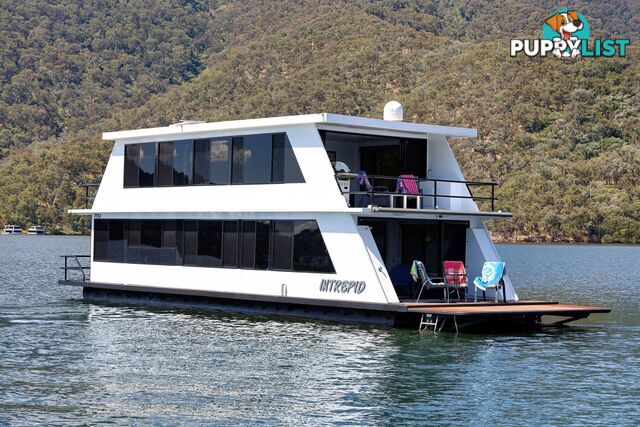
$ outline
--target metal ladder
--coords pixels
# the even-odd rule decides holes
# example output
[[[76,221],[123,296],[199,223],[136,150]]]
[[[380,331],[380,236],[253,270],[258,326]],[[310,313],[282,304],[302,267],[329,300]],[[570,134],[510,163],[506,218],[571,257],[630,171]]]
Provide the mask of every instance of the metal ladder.
[[[432,330],[433,332],[437,332],[438,325],[439,321],[439,315],[433,315],[429,313],[424,313],[421,317],[419,328],[419,330]]]
[[[421,317],[419,328],[419,330],[432,330],[434,333],[442,331],[447,318],[445,316],[440,323],[439,315],[435,315],[428,313],[424,313]],[[460,332],[459,331],[456,316],[452,316],[455,328],[456,334]]]

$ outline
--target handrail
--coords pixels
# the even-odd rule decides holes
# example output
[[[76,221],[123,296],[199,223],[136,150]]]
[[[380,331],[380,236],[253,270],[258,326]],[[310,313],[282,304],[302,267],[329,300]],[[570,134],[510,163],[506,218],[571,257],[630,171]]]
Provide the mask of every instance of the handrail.
[[[82,275],[82,281],[85,282],[88,278],[84,270],[90,271],[91,266],[85,266],[80,262],[80,258],[90,258],[90,255],[83,255],[74,254],[70,255],[62,255],[59,257],[64,258],[64,266],[59,268],[64,271],[64,281],[69,281],[68,276],[68,271],[80,271]],[[73,259],[78,266],[69,266],[68,262],[69,258]]]
[[[412,194],[408,196],[422,199],[426,197],[433,198],[434,209],[438,209],[438,198],[466,199],[470,199],[474,201],[490,201],[491,211],[495,212],[495,202],[497,199],[495,196],[495,187],[501,185],[497,182],[479,181],[469,181],[445,179],[427,178],[412,178],[395,176],[375,175],[365,175],[371,186],[371,190],[367,191],[341,191],[343,195],[370,194],[372,205],[375,195],[408,195],[405,193],[400,193],[392,191],[376,191],[376,180],[381,181],[389,181],[408,180],[414,180],[418,186],[422,182],[433,182],[433,194]],[[464,184],[470,196],[443,194],[438,194],[438,183],[445,183]],[[475,196],[471,190],[470,186],[478,186],[491,187],[491,196]],[[335,177],[337,181],[341,179],[356,180],[362,177],[357,174],[351,173],[336,173]]]
[[[91,196],[90,195],[90,189],[99,187],[100,183],[85,183],[87,182],[79,184],[79,185],[85,188],[85,196],[81,198],[81,199],[85,201],[85,209],[89,209],[89,202],[95,200],[95,195]]]

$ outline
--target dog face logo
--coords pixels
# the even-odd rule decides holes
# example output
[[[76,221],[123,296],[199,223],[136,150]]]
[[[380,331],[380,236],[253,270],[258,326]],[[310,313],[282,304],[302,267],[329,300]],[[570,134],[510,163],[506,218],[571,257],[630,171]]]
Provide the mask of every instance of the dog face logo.
[[[576,10],[563,9],[555,12],[546,18],[543,28],[543,39],[551,40],[558,39],[568,42],[575,42],[578,40],[589,40],[589,27],[587,21],[581,13]],[[560,49],[554,49],[552,53],[558,58],[565,57],[575,58],[580,55],[580,49],[571,47],[563,51]]]

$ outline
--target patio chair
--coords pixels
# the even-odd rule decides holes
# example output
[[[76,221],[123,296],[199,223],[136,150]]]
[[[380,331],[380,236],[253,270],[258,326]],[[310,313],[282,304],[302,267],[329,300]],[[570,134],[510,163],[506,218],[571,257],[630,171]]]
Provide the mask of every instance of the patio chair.
[[[403,199],[403,208],[407,209],[407,199],[410,197],[415,197],[416,201],[416,208],[419,209],[421,208],[421,192],[418,186],[417,181],[417,177],[410,175],[400,175],[397,181],[396,188],[397,192],[401,194]]]
[[[465,290],[465,301],[466,299],[467,277],[467,273],[463,262],[459,261],[444,261],[444,279],[447,290],[448,300],[450,296],[452,287],[458,297],[458,300],[461,300],[461,296],[460,291],[461,289]]]
[[[486,290],[489,288],[495,288],[495,302],[498,303],[498,290],[502,287],[504,294],[503,298],[506,302],[506,291],[504,288],[504,283],[503,279],[506,269],[504,262],[485,262],[482,269],[482,276],[474,278],[474,301],[477,301],[477,290],[478,288],[482,290],[484,299],[486,302]]]
[[[430,277],[427,273],[423,263],[420,261],[415,260],[412,264],[411,271],[411,275],[413,279],[417,282],[420,287],[420,289],[417,295],[416,302],[419,302],[422,293],[425,288],[430,289],[443,289],[443,301],[447,295],[447,289],[443,278],[435,277]]]

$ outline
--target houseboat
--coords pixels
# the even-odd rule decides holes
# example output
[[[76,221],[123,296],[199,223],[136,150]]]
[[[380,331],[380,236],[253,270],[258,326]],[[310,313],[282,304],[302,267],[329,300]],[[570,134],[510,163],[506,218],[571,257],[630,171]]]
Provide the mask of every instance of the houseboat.
[[[65,279],[60,283],[82,286],[86,298],[197,306],[233,312],[275,314],[353,322],[456,330],[474,325],[508,325],[535,327],[544,315],[560,316],[563,323],[609,309],[520,300],[506,270],[496,286],[480,289],[472,284],[473,277],[482,277],[484,263],[501,261],[485,223],[509,218],[512,214],[494,209],[496,183],[466,181],[449,144],[451,137],[476,138],[476,129],[402,122],[402,107],[397,103],[388,103],[383,120],[326,113],[208,123],[188,121],[164,127],[103,133],[103,139],[114,142],[113,150],[91,208],[70,211],[90,217],[92,226],[90,264],[84,267],[77,257],[65,268]],[[466,276],[451,289],[434,278],[445,276],[444,265],[455,260]],[[83,277],[73,280],[66,276],[69,270],[79,270]]]
[[[8,235],[13,234],[21,234],[22,232],[22,227],[10,224],[9,225],[5,225],[2,231],[2,234]]]
[[[44,227],[40,225],[31,225],[27,230],[27,234],[30,235],[43,235],[45,232]]]

